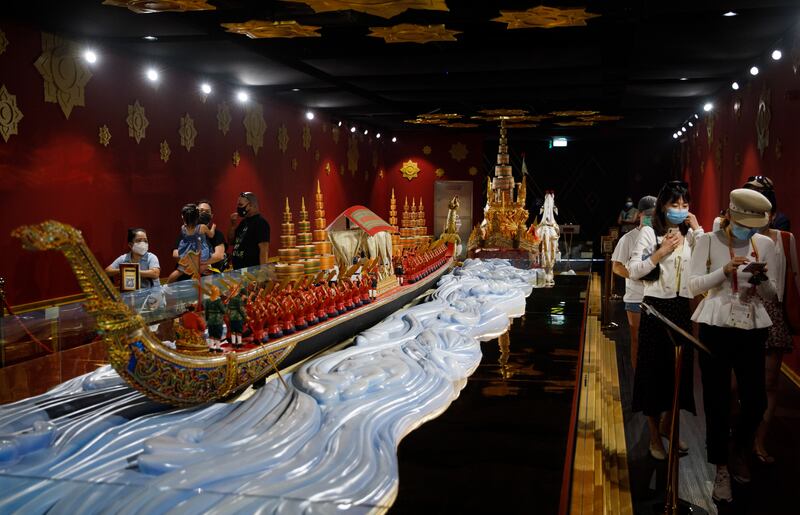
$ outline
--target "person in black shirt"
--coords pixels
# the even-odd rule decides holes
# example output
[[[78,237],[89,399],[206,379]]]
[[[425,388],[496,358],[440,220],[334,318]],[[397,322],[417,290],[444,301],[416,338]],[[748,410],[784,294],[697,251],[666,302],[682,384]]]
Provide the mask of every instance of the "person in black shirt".
[[[210,229],[207,237],[212,251],[212,255],[207,264],[213,268],[220,271],[224,271],[227,267],[228,261],[226,253],[226,241],[222,231],[218,231],[215,224],[212,222],[213,216],[213,208],[211,202],[205,199],[203,199],[197,202],[197,206],[199,211],[199,223],[206,225]]]
[[[268,258],[270,235],[270,227],[267,221],[259,214],[257,197],[251,192],[243,192],[238,197],[236,213],[231,214],[231,227],[228,233],[228,237],[233,243],[231,258],[233,269],[237,269],[265,264]]]

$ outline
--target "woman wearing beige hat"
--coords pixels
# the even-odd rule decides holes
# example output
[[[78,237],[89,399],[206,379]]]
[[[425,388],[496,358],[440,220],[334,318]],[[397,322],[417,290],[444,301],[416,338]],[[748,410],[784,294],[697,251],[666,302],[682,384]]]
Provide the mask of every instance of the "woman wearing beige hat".
[[[731,191],[729,207],[719,230],[702,236],[696,243],[690,266],[689,287],[693,295],[705,295],[691,318],[700,325],[700,339],[713,354],[700,353],[706,423],[706,438],[708,461],[717,467],[712,497],[719,502],[732,500],[730,477],[742,483],[749,482],[750,476],[746,461],[752,448],[754,435],[766,408],[764,349],[768,327],[773,325],[761,299],[775,296],[775,283],[765,272],[775,268],[775,247],[771,239],[758,233],[759,229],[768,224],[771,204],[761,193],[744,188]],[[734,451],[729,460],[731,369],[736,374],[741,412],[734,433]]]

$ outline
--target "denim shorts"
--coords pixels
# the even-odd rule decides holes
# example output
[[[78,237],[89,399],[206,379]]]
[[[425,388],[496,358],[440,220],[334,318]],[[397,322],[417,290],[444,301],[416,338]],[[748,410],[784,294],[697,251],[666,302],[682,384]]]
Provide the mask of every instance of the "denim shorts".
[[[631,303],[625,302],[625,310],[629,312],[636,313],[641,313],[641,304],[639,303]]]

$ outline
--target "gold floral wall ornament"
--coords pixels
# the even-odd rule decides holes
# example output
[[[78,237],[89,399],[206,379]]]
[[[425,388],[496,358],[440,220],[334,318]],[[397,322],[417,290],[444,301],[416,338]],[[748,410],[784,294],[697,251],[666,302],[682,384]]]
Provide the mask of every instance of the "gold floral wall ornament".
[[[449,11],[445,0],[395,0],[389,1],[381,0],[281,0],[285,2],[304,3],[317,13],[350,10],[361,12],[389,19],[410,9],[425,10]]]
[[[281,152],[285,154],[288,148],[289,137],[287,129],[284,123],[278,128],[277,135],[277,139],[278,147]]]
[[[4,53],[8,46],[9,42],[5,34],[1,29],[0,32],[0,56]]]
[[[263,147],[263,141],[267,126],[263,116],[263,106],[259,103],[253,101],[248,107],[243,123],[246,130],[246,137],[247,145],[252,147],[255,155],[258,154],[259,149]]]
[[[351,137],[349,141],[348,149],[347,153],[348,165],[348,170],[352,173],[350,174],[355,174],[358,168],[359,156],[359,145],[357,137]]]
[[[402,177],[410,181],[416,178],[419,174],[421,170],[416,162],[410,160],[403,163],[402,167],[400,169]]]
[[[111,139],[111,134],[109,129],[107,125],[99,126],[98,139],[99,143],[106,148],[109,144]]]
[[[4,84],[0,88],[0,134],[7,143],[11,135],[17,135],[19,121],[23,118],[23,114],[17,106],[16,100],[16,96],[11,94],[7,90]]]
[[[74,106],[85,106],[85,86],[91,78],[92,74],[87,64],[74,44],[54,35],[42,32],[42,53],[37,59],[34,64],[44,80],[44,102],[58,103],[67,120]]]
[[[452,145],[449,151],[450,154],[453,159],[459,162],[466,158],[468,154],[468,150],[465,144],[461,142],[457,142]]]
[[[507,24],[507,29],[546,28],[570,27],[587,26],[586,21],[600,16],[601,15],[586,12],[586,8],[576,8],[572,9],[566,8],[547,7],[541,5],[524,11],[500,11],[501,16],[491,20],[498,22]]]
[[[343,163],[339,165],[339,172],[340,176],[344,176],[345,172],[345,166]]]
[[[312,138],[310,126],[308,124],[304,124],[302,131],[302,145],[305,150],[309,152],[311,145],[311,140]]]
[[[457,41],[455,35],[462,33],[459,31],[447,29],[444,24],[432,25],[422,25],[403,23],[390,27],[370,27],[371,32],[367,35],[372,37],[383,38],[386,43],[415,43],[422,44],[432,42],[446,42]]]
[[[215,6],[208,4],[208,0],[104,0],[103,5],[113,6],[126,8],[131,11],[138,14],[146,14],[164,12],[180,12],[193,11],[216,10]]]
[[[298,168],[299,163],[298,162],[297,158],[292,158],[291,163],[291,167],[293,171],[296,171]]]
[[[710,150],[712,146],[714,139],[715,117],[713,113],[708,115],[706,119],[706,129],[707,141],[708,149]]]
[[[599,111],[587,110],[565,110],[561,111],[553,111],[548,114],[559,117],[585,117],[597,115],[599,114]]]
[[[245,35],[251,39],[274,38],[322,37],[318,30],[323,27],[319,26],[302,25],[293,20],[278,21],[256,20],[250,20],[243,23],[221,23],[221,25],[227,32]]]
[[[235,150],[232,156],[232,162],[234,167],[238,167],[241,159],[240,153],[236,150]]]
[[[314,155],[314,160],[317,162],[319,162],[320,158],[320,153],[318,149],[316,149]]]
[[[771,96],[769,88],[763,88],[759,96],[756,119],[757,141],[757,146],[760,156],[763,157],[764,151],[769,144],[769,127],[771,119],[770,97]]]
[[[193,146],[198,133],[197,132],[194,125],[194,121],[187,112],[186,115],[181,118],[179,133],[181,141],[181,145],[189,152]]]
[[[385,178],[384,177],[384,170],[382,169],[380,169],[378,173],[378,177],[381,179]]]
[[[167,163],[169,159],[171,154],[171,150],[167,141],[168,140],[163,140],[160,144],[160,159],[165,163]]]
[[[326,175],[330,175],[331,171],[331,166],[330,162],[326,162],[324,167],[326,174]]]
[[[422,150],[423,150],[423,154],[428,155],[430,155],[432,151],[431,147],[429,145],[425,145]]]
[[[129,137],[134,138],[138,145],[141,140],[145,138],[146,133],[146,129],[149,125],[149,121],[146,116],[144,107],[140,105],[137,99],[133,105],[128,105],[128,115],[126,120],[129,130]]]
[[[478,172],[478,169],[474,166],[473,166],[468,169],[469,176],[476,176]]]
[[[224,101],[217,105],[217,113],[218,129],[225,135],[229,132],[232,119],[230,112],[230,106]]]
[[[440,178],[444,176],[445,174],[445,170],[442,168],[437,168],[435,171],[435,173],[436,177]]]
[[[334,143],[338,144],[340,135],[340,131],[339,127],[333,127],[331,130],[331,135],[334,142]]]
[[[780,138],[776,138],[775,144],[774,146],[775,156],[776,160],[780,160],[782,156],[782,142]]]

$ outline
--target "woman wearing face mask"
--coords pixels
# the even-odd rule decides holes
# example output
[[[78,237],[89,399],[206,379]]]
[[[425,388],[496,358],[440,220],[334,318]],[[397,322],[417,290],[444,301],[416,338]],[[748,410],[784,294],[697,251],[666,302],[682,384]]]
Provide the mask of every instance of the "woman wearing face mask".
[[[206,237],[213,252],[206,265],[220,271],[225,271],[227,264],[227,257],[225,252],[226,246],[226,242],[221,230],[217,231],[216,224],[212,222],[213,216],[212,205],[210,201],[203,199],[196,203],[199,213],[198,223],[204,225],[209,228]]]
[[[119,265],[122,263],[139,263],[141,283],[141,288],[148,288],[159,284],[160,268],[159,260],[153,253],[149,252],[149,247],[147,235],[144,229],[140,228],[133,228],[128,230],[128,244],[130,251],[116,258],[105,270],[110,277],[119,275]]]
[[[619,215],[617,223],[621,228],[621,232],[624,234],[635,228],[639,225],[639,211],[634,206],[633,199],[627,196],[624,206]]]
[[[691,318],[700,325],[700,340],[711,350],[711,356],[701,352],[700,363],[702,375],[708,461],[716,466],[716,477],[712,497],[719,502],[732,500],[730,477],[742,483],[750,482],[750,475],[746,460],[753,447],[753,438],[763,416],[767,403],[765,389],[765,342],[772,322],[762,300],[775,296],[775,284],[771,276],[776,268],[774,242],[768,237],[757,232],[768,223],[771,204],[761,193],[745,188],[731,191],[729,207],[720,229],[699,239],[691,261],[689,286],[694,295],[706,294]],[[735,373],[741,409],[734,433],[734,450],[729,460],[731,369]]]
[[[641,279],[644,285],[643,302],[653,307],[676,324],[690,332],[691,328],[690,294],[688,286],[689,265],[695,240],[703,232],[696,219],[689,211],[690,194],[684,181],[669,181],[661,190],[657,198],[651,226],[643,226],[628,265],[631,279]],[[641,319],[639,333],[639,349],[634,381],[632,405],[633,411],[642,411],[647,418],[650,438],[649,451],[652,457],[658,460],[667,458],[662,436],[666,436],[670,421],[666,415],[671,410],[674,384],[674,346],[661,323],[652,316],[645,316]],[[687,347],[683,353],[682,374],[680,388],[680,408],[695,413],[692,376],[693,368],[693,351]],[[683,442],[679,442],[681,452],[687,452],[688,448]]]

